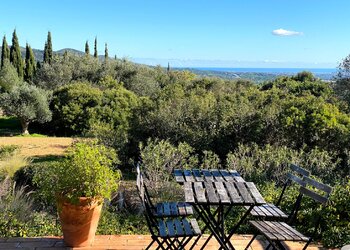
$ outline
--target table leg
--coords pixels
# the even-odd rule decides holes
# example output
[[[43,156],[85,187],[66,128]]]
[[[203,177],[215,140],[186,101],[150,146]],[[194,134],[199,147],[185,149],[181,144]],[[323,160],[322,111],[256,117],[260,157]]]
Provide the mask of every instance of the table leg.
[[[220,229],[220,225],[215,225],[216,221],[214,216],[214,219],[213,216],[210,212],[210,208],[209,206],[207,207],[202,205],[196,204],[197,205],[193,205],[193,206],[198,213],[202,220],[207,224],[209,229],[220,244],[222,248],[223,248],[226,250],[231,250],[226,246],[225,241],[225,239],[221,239],[220,235],[217,233],[221,231]],[[209,212],[205,211],[209,209]],[[200,248],[203,249],[203,248],[204,247]]]
[[[207,244],[209,243],[210,239],[214,236],[212,232],[204,243],[201,249],[204,249]],[[218,208],[214,211],[213,215],[214,217],[218,214],[219,210],[219,207],[216,207]],[[203,232],[208,228],[208,225],[205,225],[203,229],[202,228]],[[200,236],[198,237],[197,238],[194,243],[195,245],[198,241]],[[189,249],[191,250],[194,248],[191,248],[195,246],[194,245]]]
[[[226,217],[230,212],[232,210],[233,206],[230,206],[224,214],[224,218],[226,218]],[[208,238],[204,244],[203,246],[206,246],[210,240],[213,236],[213,234],[210,234]],[[219,206],[215,212],[214,211],[214,215],[215,217],[218,212]],[[206,225],[203,230],[204,230],[208,227]],[[192,250],[191,248],[190,250]]]
[[[243,215],[238,223],[231,229],[229,234],[229,238],[231,238],[234,233],[236,232],[240,225],[244,222],[246,218],[250,213],[254,206],[255,205],[251,205],[244,215]]]
[[[220,244],[220,249],[224,248],[227,249],[234,249],[233,245],[232,244],[227,238],[225,234],[224,222],[224,218],[228,213],[228,212],[224,214],[224,205],[220,204],[217,209],[218,213],[217,220],[215,218],[215,213],[212,214],[210,210],[210,206],[204,207],[206,211],[206,213],[204,213],[208,218],[211,223],[213,228],[211,229],[212,233],[206,241],[204,245],[203,245],[201,249],[204,249],[207,244],[212,236],[213,236],[213,234]],[[228,209],[229,210],[232,208]]]

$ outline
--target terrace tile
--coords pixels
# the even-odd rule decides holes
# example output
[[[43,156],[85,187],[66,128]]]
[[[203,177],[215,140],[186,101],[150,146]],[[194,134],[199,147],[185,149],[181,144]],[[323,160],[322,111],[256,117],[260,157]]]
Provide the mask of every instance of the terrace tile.
[[[145,249],[152,239],[149,235],[97,235],[91,247],[72,248],[65,246],[62,237],[58,237],[24,238],[10,238],[8,239],[0,238],[0,249],[6,249],[10,250],[14,249],[47,250],[121,250],[138,250]],[[248,243],[252,236],[250,235],[234,235],[232,239],[233,245],[239,250],[243,250]],[[259,238],[254,241],[249,250],[262,250],[267,246],[266,241]],[[289,250],[298,250],[303,248],[303,243],[295,242],[288,242],[286,245]],[[211,240],[205,250],[211,250],[218,249],[218,244],[215,240]],[[197,245],[194,249],[199,249],[206,239],[207,239],[208,235],[204,235],[199,241]],[[308,249],[312,250],[325,249],[319,245],[310,245]]]

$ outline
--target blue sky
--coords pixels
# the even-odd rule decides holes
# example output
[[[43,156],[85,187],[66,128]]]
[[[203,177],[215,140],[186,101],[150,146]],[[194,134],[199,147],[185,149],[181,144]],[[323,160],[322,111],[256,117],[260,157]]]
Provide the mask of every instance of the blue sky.
[[[350,22],[350,1],[346,0],[224,0],[118,0],[35,0],[29,1],[18,0],[1,2],[0,27],[0,35],[6,35],[9,43],[15,27],[22,47],[27,42],[34,48],[43,49],[48,30],[52,33],[53,49],[71,48],[84,50],[85,41],[88,40],[92,52],[94,39],[97,35],[99,53],[104,54],[104,43],[108,42],[109,54],[152,64],[160,63],[164,64],[168,61],[181,66],[226,67],[336,67],[341,60],[350,53],[350,33],[348,29]]]

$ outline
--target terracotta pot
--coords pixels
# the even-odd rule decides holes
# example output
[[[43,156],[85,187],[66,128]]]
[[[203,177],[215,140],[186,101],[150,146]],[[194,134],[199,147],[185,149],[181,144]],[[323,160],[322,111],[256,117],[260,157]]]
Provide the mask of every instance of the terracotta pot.
[[[93,242],[98,223],[100,217],[103,200],[101,199],[94,199],[83,197],[82,196],[79,200],[80,203],[76,205],[68,202],[63,199],[62,198],[58,199],[58,208],[64,239],[65,245],[72,247],[77,247],[90,246]]]

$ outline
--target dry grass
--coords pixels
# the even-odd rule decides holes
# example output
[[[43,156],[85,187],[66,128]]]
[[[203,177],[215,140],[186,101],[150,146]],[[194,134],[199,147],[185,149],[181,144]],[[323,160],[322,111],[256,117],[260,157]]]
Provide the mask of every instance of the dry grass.
[[[14,176],[15,172],[22,168],[30,163],[30,161],[26,156],[14,154],[14,155],[5,158],[0,161],[0,176],[7,176],[11,178]]]
[[[0,137],[0,145],[18,145],[20,148],[20,154],[26,157],[48,156],[49,155],[62,155],[68,146],[72,144],[74,138],[54,137],[37,138],[35,137]]]

